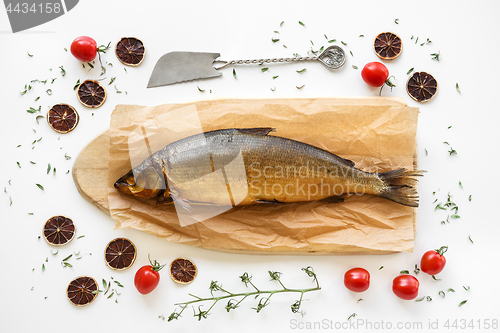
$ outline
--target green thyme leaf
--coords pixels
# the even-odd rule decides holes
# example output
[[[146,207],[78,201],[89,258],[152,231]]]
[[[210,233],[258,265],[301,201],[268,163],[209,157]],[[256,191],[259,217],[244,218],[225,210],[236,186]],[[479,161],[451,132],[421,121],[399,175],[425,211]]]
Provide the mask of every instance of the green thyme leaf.
[[[269,70],[269,68],[267,67],[265,67],[260,69],[262,70],[260,71],[265,72]]]
[[[51,165],[52,164],[48,163],[47,172],[48,175],[51,169]]]
[[[279,77],[279,75],[275,75],[277,76],[273,76],[273,79],[275,79]]]
[[[61,75],[64,76],[66,75],[66,71],[63,66],[59,66],[59,67],[61,71]],[[53,83],[55,79],[53,79],[52,83]]]
[[[379,270],[382,270],[384,267],[385,266],[380,266]]]
[[[440,61],[439,56],[440,58],[440,52],[436,53],[431,54],[432,58],[431,59],[433,60]]]
[[[354,69],[358,69],[358,67],[354,65],[352,65],[353,70]]]
[[[470,289],[470,286],[467,287],[463,286],[463,288],[467,291],[471,290]]]
[[[271,40],[274,44],[275,43],[279,41],[281,40],[278,38],[271,38]]]
[[[352,318],[356,317],[357,315],[358,314],[354,313],[350,315],[347,320],[348,321]]]
[[[306,85],[304,84],[301,86],[296,86],[297,89],[301,89]]]
[[[417,302],[420,302],[424,300],[425,298],[425,296],[419,299],[414,300]]]
[[[305,24],[303,22],[299,21],[298,22],[301,26],[305,26]]]
[[[233,76],[236,80],[237,77],[235,69],[233,67]]]
[[[409,271],[407,270],[403,270],[399,273],[404,274],[409,274]]]
[[[407,75],[408,75],[414,71],[414,68],[412,68],[408,70]]]
[[[42,185],[37,183],[36,185],[39,189],[44,190],[44,189]]]
[[[201,89],[198,85],[197,87],[200,92],[204,92],[205,90],[206,89]]]
[[[399,20],[397,17],[394,22],[397,24],[399,24]]]
[[[444,296],[446,296],[444,291],[439,291],[438,295],[439,293],[439,297],[440,296],[444,298],[446,297]]]
[[[76,90],[80,85],[81,84],[79,78],[73,88],[73,90]]]
[[[460,93],[461,93],[460,88],[458,83],[456,83],[456,90]]]
[[[333,40],[328,40],[328,43],[332,43],[336,42],[336,39],[331,39]]]
[[[342,44],[346,46],[348,44],[343,41],[341,41]]]
[[[461,304],[457,305],[460,307],[467,303],[468,300],[465,300],[459,303]]]
[[[305,69],[307,68],[304,68],[300,70],[296,70],[297,73],[301,73],[307,70]]]

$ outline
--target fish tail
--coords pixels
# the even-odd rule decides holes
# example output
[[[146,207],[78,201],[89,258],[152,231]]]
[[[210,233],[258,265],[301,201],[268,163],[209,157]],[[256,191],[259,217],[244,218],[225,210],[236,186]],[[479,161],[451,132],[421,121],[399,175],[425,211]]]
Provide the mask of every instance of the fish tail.
[[[418,207],[418,194],[416,186],[418,181],[415,177],[423,176],[424,171],[420,170],[408,171],[403,168],[398,169],[380,173],[378,173],[379,178],[385,182],[387,187],[378,195],[382,197],[401,204],[412,207]]]

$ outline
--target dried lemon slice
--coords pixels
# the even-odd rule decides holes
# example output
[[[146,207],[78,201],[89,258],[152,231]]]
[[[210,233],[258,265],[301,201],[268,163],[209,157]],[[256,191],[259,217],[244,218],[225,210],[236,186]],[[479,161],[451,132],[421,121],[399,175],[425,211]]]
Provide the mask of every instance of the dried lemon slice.
[[[145,47],[141,40],[137,38],[133,37],[123,37],[117,44],[115,49],[115,53],[120,62],[126,65],[131,66],[137,66],[141,64],[144,59],[145,53]]]
[[[51,128],[56,132],[64,134],[69,132],[73,130],[77,125],[79,121],[79,116],[75,109],[71,106],[67,104],[56,104],[48,111],[47,116],[47,121]]]
[[[107,95],[106,91],[103,86],[100,85],[98,81],[92,80],[86,80],[81,83],[77,90],[77,95],[80,102],[85,106],[92,108],[97,108],[101,106],[105,102]]]
[[[418,102],[426,102],[433,98],[436,95],[438,87],[438,83],[432,75],[425,72],[416,72],[407,80],[407,91],[411,98]]]
[[[171,263],[170,268],[170,274],[173,280],[178,283],[185,284],[191,283],[195,278],[197,274],[197,268],[195,264],[191,260],[184,258],[177,258]]]
[[[394,59],[400,55],[402,51],[402,42],[401,38],[397,35],[391,32],[383,32],[376,36],[374,43],[374,49],[376,54],[382,59]]]
[[[63,216],[54,216],[49,219],[45,224],[43,230],[43,235],[46,241],[50,244],[55,246],[59,246],[64,245],[71,241],[74,237],[75,233],[75,226],[73,222],[70,218]]]
[[[92,303],[97,296],[98,285],[95,279],[91,277],[87,276],[81,276],[76,278],[70,282],[67,288],[67,296],[70,302],[76,306],[84,306]]]
[[[107,265],[111,268],[117,270],[123,270],[129,268],[134,262],[136,258],[137,251],[135,245],[129,240],[125,238],[116,238],[108,243],[105,250],[105,260]]]

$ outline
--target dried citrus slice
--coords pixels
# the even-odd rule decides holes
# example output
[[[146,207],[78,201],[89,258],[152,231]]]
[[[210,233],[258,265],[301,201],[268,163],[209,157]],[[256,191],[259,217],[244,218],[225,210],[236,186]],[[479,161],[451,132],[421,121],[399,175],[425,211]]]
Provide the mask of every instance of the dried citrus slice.
[[[108,243],[105,250],[105,260],[107,265],[111,268],[117,270],[123,270],[129,268],[134,263],[137,253],[135,245],[129,240],[125,238],[116,238]]]
[[[197,274],[197,268],[195,264],[191,260],[184,258],[177,258],[171,263],[170,268],[170,274],[173,280],[178,283],[185,284],[191,283],[195,278]]]
[[[123,37],[117,44],[115,50],[116,55],[120,62],[126,65],[131,66],[137,66],[141,64],[144,58],[145,54],[145,47],[141,40],[137,38],[133,37]]]
[[[86,80],[81,83],[77,90],[77,95],[80,102],[85,106],[92,108],[97,108],[101,106],[105,102],[107,95],[106,91],[103,86],[100,85],[98,81],[92,80]]]
[[[79,120],[79,116],[75,109],[71,106],[67,104],[56,104],[48,111],[47,116],[47,121],[51,128],[56,132],[64,134],[69,132],[73,130],[77,125]]]
[[[98,285],[94,278],[87,276],[81,276],[76,278],[70,282],[67,288],[67,296],[70,302],[76,306],[84,306],[89,304],[94,301],[97,296]]]
[[[394,59],[400,55],[402,51],[402,42],[401,38],[397,35],[391,32],[383,32],[376,36],[374,43],[374,49],[376,54],[382,59]]]
[[[75,226],[73,222],[70,218],[63,216],[54,216],[49,219],[45,224],[43,230],[43,234],[46,241],[51,245],[58,246],[66,244],[72,240],[75,234]]]
[[[415,72],[408,80],[406,85],[407,91],[411,98],[418,102],[424,102],[428,101],[434,97],[437,92],[438,87],[438,83],[432,75],[425,72]]]

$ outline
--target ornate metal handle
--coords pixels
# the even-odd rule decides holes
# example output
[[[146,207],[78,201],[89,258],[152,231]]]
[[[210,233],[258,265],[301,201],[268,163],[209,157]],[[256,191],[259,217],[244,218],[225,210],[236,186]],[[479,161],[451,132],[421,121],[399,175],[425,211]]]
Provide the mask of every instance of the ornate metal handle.
[[[228,66],[238,64],[252,64],[275,63],[292,62],[301,61],[305,61],[318,60],[319,56],[314,56],[312,57],[303,57],[271,58],[264,59],[238,60],[225,61],[223,60],[218,60],[215,62],[224,62],[224,64],[223,65],[219,67],[215,67],[216,70],[221,69]]]
[[[276,58],[257,59],[247,60],[233,60],[229,61],[217,60],[214,62],[220,62],[225,63],[219,67],[214,67],[216,70],[221,69],[230,65],[241,64],[252,64],[275,63],[291,62],[302,61],[308,61],[317,60],[321,62],[326,66],[331,69],[337,69],[343,66],[346,60],[344,51],[341,47],[334,45],[327,48],[318,56],[306,57]]]

